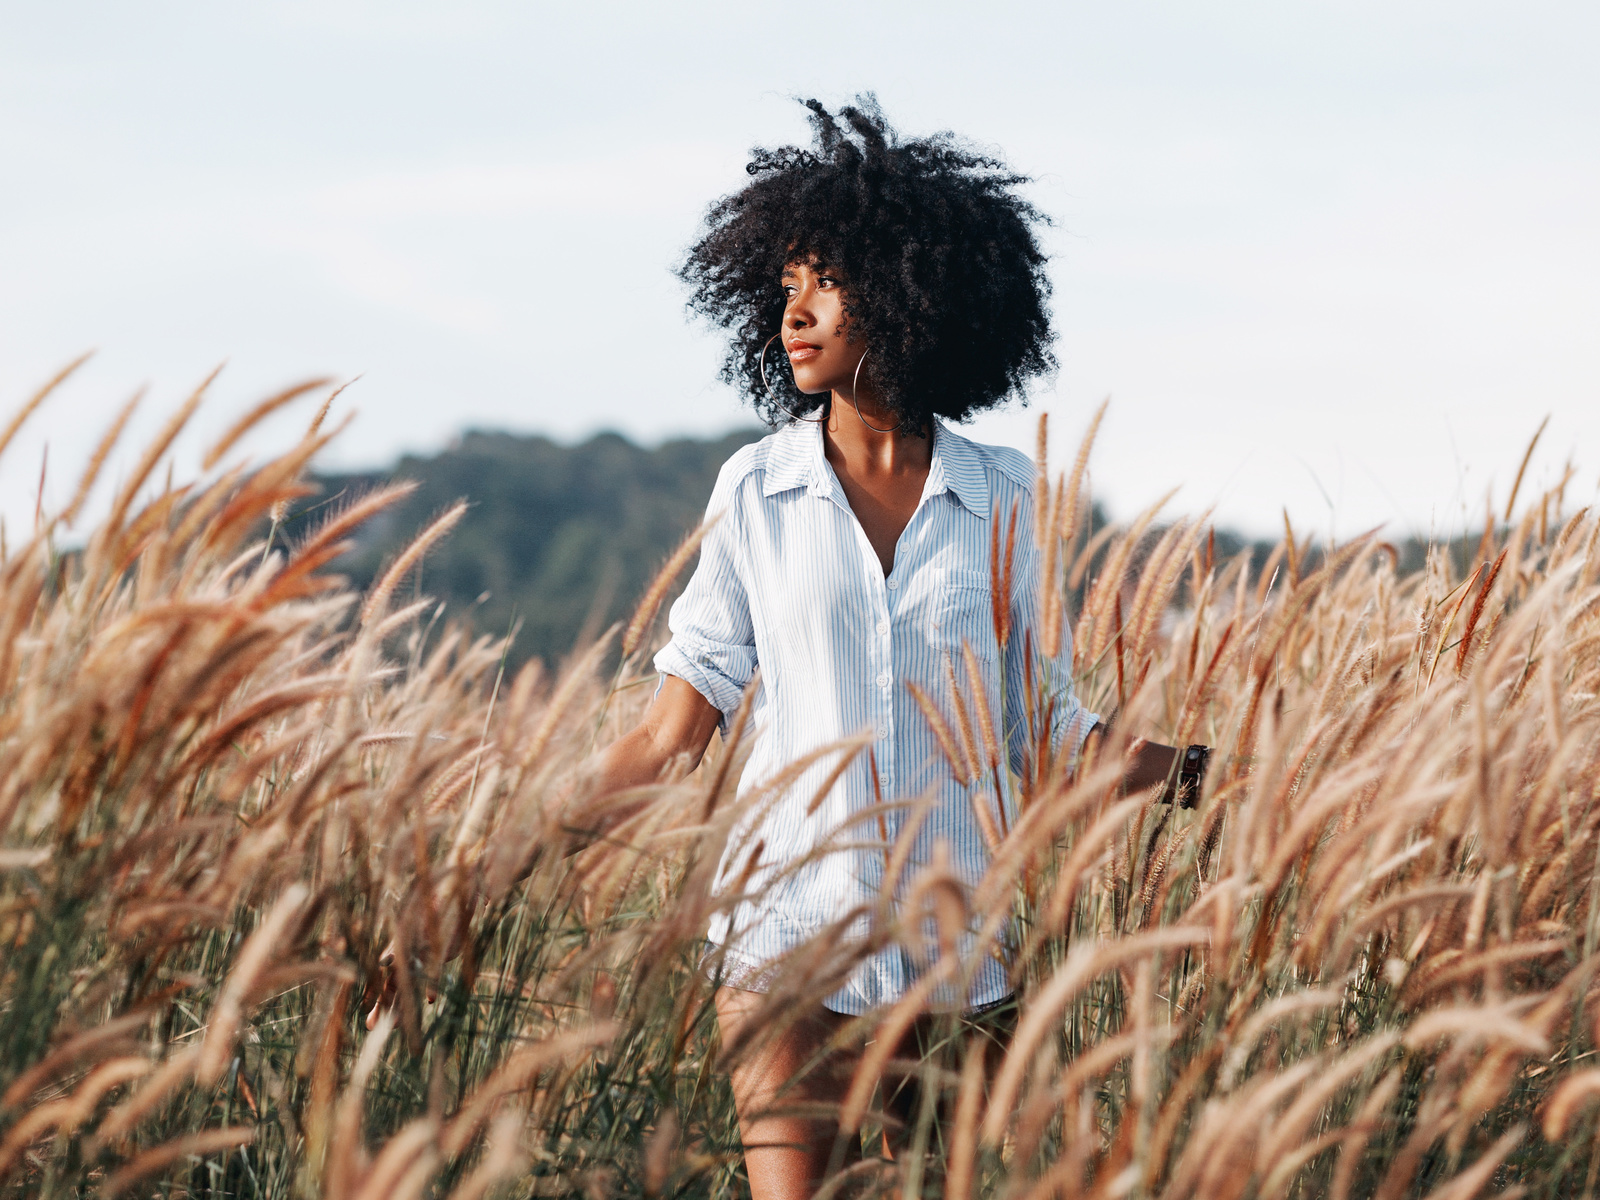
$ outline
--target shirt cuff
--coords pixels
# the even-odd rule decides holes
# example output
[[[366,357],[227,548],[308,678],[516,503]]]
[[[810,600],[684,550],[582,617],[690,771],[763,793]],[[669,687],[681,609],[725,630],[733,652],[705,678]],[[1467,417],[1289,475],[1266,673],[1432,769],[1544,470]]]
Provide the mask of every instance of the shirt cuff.
[[[1075,759],[1081,752],[1084,741],[1099,720],[1098,715],[1080,706],[1071,715],[1061,722],[1055,740],[1057,751],[1067,748]]]
[[[742,702],[745,685],[734,678],[717,660],[718,653],[708,646],[691,653],[696,647],[681,645],[678,639],[673,639],[655,655],[653,662],[659,672],[682,679],[696,689],[705,699],[723,714],[721,725],[725,733],[730,718]],[[748,655],[753,660],[753,648]],[[753,675],[753,661],[749,664]],[[735,657],[746,657],[736,652]]]

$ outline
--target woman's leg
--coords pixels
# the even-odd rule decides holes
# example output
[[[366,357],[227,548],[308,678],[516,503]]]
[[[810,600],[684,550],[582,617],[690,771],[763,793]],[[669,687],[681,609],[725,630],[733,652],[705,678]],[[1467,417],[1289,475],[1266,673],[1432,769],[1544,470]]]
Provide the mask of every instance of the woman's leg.
[[[911,1064],[930,1060],[950,1076],[960,1074],[967,1054],[977,1053],[982,1055],[985,1098],[980,1107],[980,1123],[989,1085],[997,1074],[1014,1034],[1018,1013],[1015,996],[956,1017],[922,1014],[903,1036],[890,1058]],[[919,1076],[913,1072],[883,1079],[883,1110],[894,1121],[884,1126],[883,1157],[894,1160],[910,1148],[923,1115],[921,1109],[925,1099]],[[947,1149],[948,1120],[954,1115],[955,1094],[942,1089],[933,1096],[936,1137],[933,1144],[937,1153]]]
[[[816,1004],[782,1030],[770,1035],[757,1035],[731,1074],[752,1200],[809,1200],[824,1180],[838,1137],[837,1121],[816,1111],[816,1105],[836,1109],[847,1093],[858,1054],[827,1047],[848,1019]],[[723,1045],[730,1045],[744,1034],[766,999],[763,994],[721,986],[715,997]],[[846,1166],[859,1159],[859,1152],[847,1153]],[[790,1116],[784,1110],[799,1109]],[[853,1144],[846,1151],[859,1151]]]

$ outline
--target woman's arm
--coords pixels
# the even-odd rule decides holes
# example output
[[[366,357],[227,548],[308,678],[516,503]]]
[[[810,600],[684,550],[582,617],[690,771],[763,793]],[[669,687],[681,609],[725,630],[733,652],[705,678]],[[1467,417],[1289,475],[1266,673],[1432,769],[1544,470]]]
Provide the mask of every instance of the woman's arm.
[[[698,765],[723,714],[689,683],[669,674],[638,725],[595,757],[592,768],[594,784],[591,796],[596,803],[620,791],[687,775]],[[598,834],[633,815],[644,804],[642,800],[630,807],[609,809],[591,831]]]
[[[1168,790],[1162,797],[1163,802],[1170,802],[1178,783],[1178,748],[1141,739],[1135,739],[1129,747],[1123,785],[1126,792],[1136,792],[1164,784]],[[1098,720],[1085,737],[1096,739],[1095,750],[1108,734],[1108,726],[1103,722]],[[1191,807],[1194,802],[1194,796],[1185,796],[1185,807]]]
[[[677,767],[679,779],[697,767],[723,714],[688,683],[669,674],[638,725],[593,759],[594,785],[590,798],[596,802],[623,790],[659,782]],[[394,1002],[396,978],[390,966],[396,946],[392,941],[379,958],[383,968],[378,994],[367,1015],[366,1028],[373,1028],[381,1012]],[[612,808],[585,830],[597,836],[637,812],[645,801],[630,806]],[[461,923],[452,923],[445,957],[452,960],[460,950],[457,939],[465,929]],[[537,856],[531,856],[517,875],[518,881],[532,872]],[[581,850],[583,842],[569,848]]]
[[[1167,783],[1171,777],[1178,751],[1173,747],[1140,739],[1130,750],[1124,784],[1126,791],[1133,792]]]
[[[1053,656],[1040,652],[1041,642],[1013,634],[1006,650],[1007,713],[1014,714],[1042,710],[1046,707],[1028,694],[1027,683],[1031,675],[1035,687],[1056,692],[1054,744],[1058,746],[1076,732],[1084,749],[1100,750],[1109,730],[1107,722],[1086,711],[1076,695],[1072,682],[1073,664],[1072,634],[1069,624],[1060,630],[1060,643]],[[1176,781],[1177,748],[1136,738],[1130,745],[1123,788],[1129,793]],[[1013,629],[1022,630],[1035,620],[1037,609],[1039,556],[1027,525],[1017,535],[1021,556],[1011,597]],[[1013,719],[1012,768],[1020,772],[1030,748],[1028,722]],[[1036,654],[1032,672],[1026,670],[1023,657],[1030,652]],[[1092,720],[1087,732],[1078,732]]]

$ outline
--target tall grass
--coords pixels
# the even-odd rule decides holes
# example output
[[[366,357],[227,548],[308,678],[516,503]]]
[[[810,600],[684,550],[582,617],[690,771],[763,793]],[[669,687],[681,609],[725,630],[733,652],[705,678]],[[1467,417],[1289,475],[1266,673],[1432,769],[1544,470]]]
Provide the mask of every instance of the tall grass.
[[[500,641],[472,635],[405,584],[461,511],[443,512],[363,597],[331,575],[351,530],[400,494],[392,488],[287,525],[322,430],[262,467],[228,466],[196,485],[150,487],[198,392],[115,490],[107,516],[71,554],[56,547],[95,480],[84,479],[68,512],[11,541],[0,567],[0,1177],[13,1195],[333,1196],[728,1195],[742,1187],[727,1067],[753,1046],[719,1045],[697,949],[707,916],[736,900],[750,873],[716,879],[725,848],[753,863],[740,818],[771,795],[734,800],[748,712],[693,775],[646,789],[647,805],[602,836],[582,762],[642,711],[655,588],[612,679],[603,642],[549,675],[532,665],[506,678]],[[977,889],[886,844],[896,894],[875,903],[866,944],[829,933],[775,969],[765,1031],[832,989],[865,951],[897,941],[928,964],[927,984],[861,1025],[909,1026],[944,982],[974,969],[962,930],[982,924],[1010,941],[1022,1016],[998,1072],[986,1079],[980,1043],[948,1015],[915,1060],[868,1051],[841,1115],[869,1146],[897,1078],[923,1084],[905,1155],[855,1168],[837,1190],[968,1196],[1469,1196],[1520,1184],[1535,1196],[1593,1193],[1597,1170],[1597,832],[1600,828],[1600,521],[1544,495],[1513,525],[1491,521],[1465,579],[1442,554],[1407,578],[1374,537],[1309,555],[1290,529],[1266,573],[1211,559],[1203,521],[1157,527],[1154,511],[1108,537],[1085,537],[1084,451],[1069,478],[1040,477],[1044,613],[1021,637],[1052,642],[1073,622],[1078,688],[1092,709],[1119,713],[1109,740],[1080,764],[1050,759],[1048,682],[1039,671],[1026,712],[1005,712],[967,655],[964,689],[922,701],[977,805],[1014,786],[1016,810],[990,813],[995,863]],[[1202,799],[1192,811],[1121,793],[1121,762],[1134,734],[1218,747]],[[1013,780],[995,741],[1020,721],[1041,749]],[[391,945],[398,1000],[369,1033],[362,1016],[380,989]],[[1018,548],[1000,534],[994,583],[1004,593]]]

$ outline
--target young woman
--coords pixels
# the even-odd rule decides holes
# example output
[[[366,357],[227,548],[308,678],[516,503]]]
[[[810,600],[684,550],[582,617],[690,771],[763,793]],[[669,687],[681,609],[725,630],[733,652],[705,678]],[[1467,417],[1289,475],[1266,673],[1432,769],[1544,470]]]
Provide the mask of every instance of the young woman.
[[[598,763],[602,793],[656,781],[673,762],[694,764],[754,687],[748,724],[756,741],[740,783],[742,793],[827,744],[864,734],[867,747],[847,759],[822,755],[774,801],[755,808],[723,867],[759,898],[715,919],[708,934],[723,981],[715,1000],[725,1044],[739,1038],[761,1001],[771,965],[850,912],[867,910],[883,881],[885,854],[860,835],[825,854],[821,845],[879,799],[932,797],[913,836],[907,877],[940,854],[968,885],[982,877],[989,853],[971,798],[942,755],[913,689],[948,706],[947,659],[960,667],[966,643],[993,682],[995,712],[1021,713],[1026,629],[1034,623],[1038,588],[1031,527],[1034,465],[1016,450],[974,444],[949,427],[1020,393],[1025,381],[1053,366],[1043,255],[1033,233],[1043,217],[1017,193],[1024,179],[948,135],[899,141],[871,99],[833,114],[811,100],[814,147],[755,151],[746,188],[716,204],[681,270],[694,310],[732,335],[723,377],[741,388],[777,432],[737,453],[722,469],[707,514],[719,518],[703,543],[698,567],[670,614],[671,641],[655,658],[664,680],[642,723],[607,750]],[[733,1081],[753,1200],[798,1200],[814,1192],[836,1147],[828,1120],[767,1114],[783,1087],[822,1053],[848,1018],[892,1003],[917,981],[917,967],[907,950],[893,944],[866,955],[840,987],[737,1068]],[[1056,659],[1033,667],[1056,693],[1054,743],[1071,755],[1097,722],[1072,693],[1070,638]],[[990,584],[991,524],[1018,512],[1009,640],[996,640]],[[837,1104],[850,1081],[848,1061],[837,1071],[812,1071],[782,1099]],[[958,1001],[971,1011],[1005,1001],[1009,988],[1004,965],[990,958]],[[1151,786],[1169,776],[1174,751],[1148,743],[1129,766],[1130,786]],[[909,813],[887,813],[882,831],[894,842]],[[1008,737],[1015,766],[1027,738]]]

